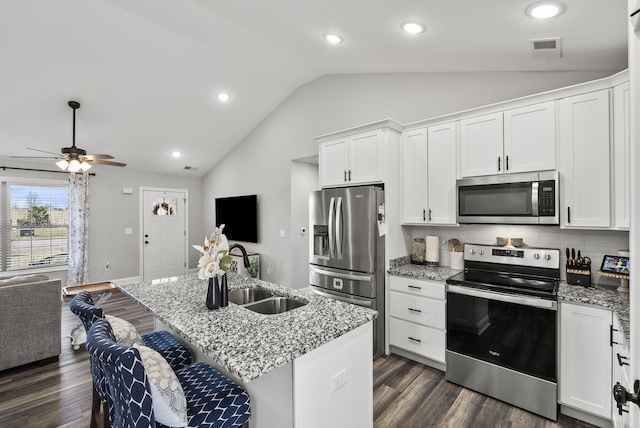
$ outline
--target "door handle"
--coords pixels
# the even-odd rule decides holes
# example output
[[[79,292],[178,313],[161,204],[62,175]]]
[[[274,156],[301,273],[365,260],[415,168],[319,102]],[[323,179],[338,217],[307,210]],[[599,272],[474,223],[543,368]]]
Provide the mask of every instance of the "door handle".
[[[509,158],[508,154],[505,158],[505,170],[508,171],[509,169]]]
[[[502,171],[501,170],[501,157],[498,157],[498,172]]]

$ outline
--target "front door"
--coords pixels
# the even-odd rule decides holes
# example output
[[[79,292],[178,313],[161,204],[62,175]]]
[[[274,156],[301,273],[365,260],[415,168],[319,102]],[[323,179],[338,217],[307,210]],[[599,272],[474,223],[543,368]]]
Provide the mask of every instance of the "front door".
[[[174,190],[142,190],[142,259],[142,280],[150,280],[187,274],[186,260],[186,191]]]

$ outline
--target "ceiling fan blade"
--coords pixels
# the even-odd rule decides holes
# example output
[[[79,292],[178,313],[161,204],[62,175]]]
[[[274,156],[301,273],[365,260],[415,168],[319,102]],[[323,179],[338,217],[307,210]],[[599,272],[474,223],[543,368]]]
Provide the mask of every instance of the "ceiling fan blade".
[[[58,156],[60,156],[60,153],[56,153],[43,150],[27,147],[26,148],[26,149],[36,151],[50,154]]]
[[[34,159],[58,159],[61,157],[45,156],[10,156],[10,158],[15,158]]]
[[[92,159],[94,160],[87,159],[88,162],[95,164],[100,164],[105,165],[123,167],[127,165],[123,163],[97,159]]]
[[[89,154],[82,156],[82,157],[87,160],[106,159],[114,159],[114,157],[110,155],[106,154]]]

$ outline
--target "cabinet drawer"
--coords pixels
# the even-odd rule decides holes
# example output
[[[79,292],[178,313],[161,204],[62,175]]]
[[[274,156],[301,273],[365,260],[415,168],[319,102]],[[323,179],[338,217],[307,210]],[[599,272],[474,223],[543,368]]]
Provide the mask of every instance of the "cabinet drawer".
[[[390,291],[390,316],[398,318],[431,327],[445,330],[445,302],[423,297],[418,297],[406,294]]]
[[[429,297],[444,300],[445,298],[445,287],[444,283],[434,281],[413,279],[404,277],[390,276],[390,290],[410,293],[419,296]]]
[[[397,319],[391,317],[390,322],[390,345],[399,347],[433,360],[444,363],[445,361],[445,332],[431,328],[422,326]]]

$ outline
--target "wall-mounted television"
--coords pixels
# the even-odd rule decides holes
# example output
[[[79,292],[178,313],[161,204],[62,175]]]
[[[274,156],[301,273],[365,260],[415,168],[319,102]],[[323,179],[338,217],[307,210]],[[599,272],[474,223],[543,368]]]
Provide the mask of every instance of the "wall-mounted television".
[[[229,240],[254,243],[258,243],[258,218],[257,195],[246,195],[244,196],[239,196],[219,198],[215,198],[215,219],[216,227],[225,224],[223,232]]]

